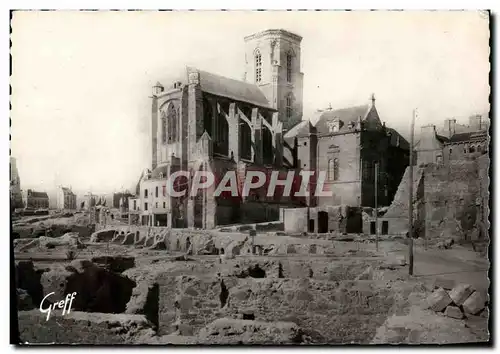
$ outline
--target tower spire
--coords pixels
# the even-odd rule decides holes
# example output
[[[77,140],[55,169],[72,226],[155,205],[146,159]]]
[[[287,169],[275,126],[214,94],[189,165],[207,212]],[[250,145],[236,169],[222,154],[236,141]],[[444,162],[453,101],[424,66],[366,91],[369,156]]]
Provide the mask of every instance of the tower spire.
[[[375,95],[373,92],[371,95],[372,106],[375,106],[375,102],[376,98],[375,100]]]

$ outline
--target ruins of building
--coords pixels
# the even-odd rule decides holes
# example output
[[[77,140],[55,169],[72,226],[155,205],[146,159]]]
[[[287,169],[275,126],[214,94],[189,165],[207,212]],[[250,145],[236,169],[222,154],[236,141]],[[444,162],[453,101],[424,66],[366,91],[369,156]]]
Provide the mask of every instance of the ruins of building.
[[[20,184],[20,180],[19,173],[17,167],[16,159],[10,156],[10,197],[11,209],[22,208],[23,206],[23,199]]]
[[[451,120],[445,120],[445,129],[437,129],[435,125],[426,125],[421,127],[421,132],[420,139],[415,145],[415,150],[417,154],[417,166],[433,163],[440,164],[445,164],[453,160],[461,160],[474,159],[483,154],[487,154],[489,150],[489,138],[488,133],[489,125],[489,121],[479,115],[470,116],[470,122],[469,126],[457,124],[455,119]]]
[[[483,237],[487,237],[489,210],[489,147],[488,124],[481,123],[480,115],[472,116],[470,126],[461,125],[458,133],[455,128],[445,136],[440,134],[434,125],[423,126],[420,138],[415,147],[417,159],[415,163],[413,181],[414,227],[420,237],[435,238],[444,231],[454,235],[465,235],[473,229],[477,227]],[[408,214],[410,177],[408,168],[405,173],[392,204],[384,215],[378,218],[379,225],[375,225],[374,217],[366,218],[363,229],[366,234],[374,234],[377,227],[380,234],[405,234],[408,230]],[[445,125],[450,126],[450,120],[446,120]]]
[[[95,207],[98,199],[98,196],[89,192],[85,195],[81,204],[80,207],[85,210],[89,210],[94,207]]]
[[[57,208],[63,210],[76,210],[77,208],[77,198],[76,194],[74,194],[71,188],[70,188],[59,186],[57,193]]]
[[[40,209],[49,209],[49,198],[46,192],[38,192],[31,189],[27,189],[26,191],[23,191],[22,196],[23,200],[23,204],[25,208]]]
[[[113,193],[113,200],[112,207],[118,209],[122,208],[123,207],[128,210],[128,201],[129,197],[133,197],[133,194],[132,194],[127,190],[128,191]]]

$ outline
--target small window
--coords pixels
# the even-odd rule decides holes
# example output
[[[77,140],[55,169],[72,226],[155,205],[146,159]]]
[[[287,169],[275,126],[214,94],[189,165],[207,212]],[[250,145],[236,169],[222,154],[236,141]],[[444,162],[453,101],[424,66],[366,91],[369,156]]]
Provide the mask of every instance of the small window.
[[[147,198],[148,196],[148,190],[146,189],[144,189],[144,197]]]
[[[155,208],[158,208],[158,202],[155,203]]]
[[[470,147],[469,152],[472,153],[476,152],[475,151],[475,146],[473,145],[471,146]]]
[[[166,202],[163,202],[163,207],[165,210],[166,206]]]
[[[302,145],[307,146],[307,142],[303,142],[305,143]]]
[[[147,211],[148,209],[148,203],[146,203],[148,202],[144,203],[144,210]]]
[[[159,195],[158,191],[159,193],[159,188],[157,185],[155,188],[155,196],[157,199]]]
[[[441,155],[437,155],[436,158],[436,162],[437,164],[441,164],[442,162],[442,157]]]
[[[449,154],[452,155],[453,150],[451,147],[449,150]]]
[[[136,210],[137,206],[136,201],[135,199],[133,202],[133,210]]]

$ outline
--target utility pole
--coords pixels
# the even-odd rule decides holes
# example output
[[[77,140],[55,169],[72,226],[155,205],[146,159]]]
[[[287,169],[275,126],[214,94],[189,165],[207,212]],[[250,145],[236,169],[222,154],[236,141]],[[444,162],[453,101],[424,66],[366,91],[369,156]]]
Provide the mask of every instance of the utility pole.
[[[409,189],[409,206],[408,210],[409,214],[408,236],[409,236],[408,242],[409,262],[409,275],[413,275],[414,260],[413,259],[414,255],[413,244],[413,178],[413,165],[414,135],[414,126],[415,122],[416,110],[413,110],[413,114],[411,123],[410,140],[410,146],[409,169],[409,175],[410,180]]]
[[[375,224],[376,244],[376,250],[378,253],[379,247],[379,233],[378,228],[379,230],[378,223],[378,163],[379,162],[375,163],[375,211]]]

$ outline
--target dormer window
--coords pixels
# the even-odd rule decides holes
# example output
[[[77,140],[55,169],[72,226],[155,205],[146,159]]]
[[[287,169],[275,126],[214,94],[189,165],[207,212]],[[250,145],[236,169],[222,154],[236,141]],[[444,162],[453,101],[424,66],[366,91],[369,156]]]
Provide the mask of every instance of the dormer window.
[[[329,129],[329,132],[332,133],[338,132],[340,128],[340,122],[337,118],[327,122],[327,125]]]

